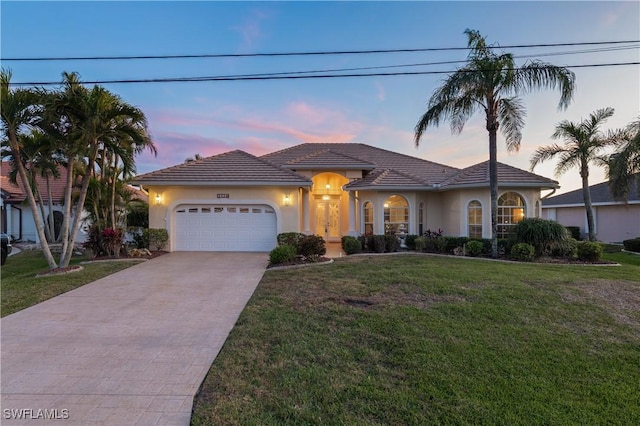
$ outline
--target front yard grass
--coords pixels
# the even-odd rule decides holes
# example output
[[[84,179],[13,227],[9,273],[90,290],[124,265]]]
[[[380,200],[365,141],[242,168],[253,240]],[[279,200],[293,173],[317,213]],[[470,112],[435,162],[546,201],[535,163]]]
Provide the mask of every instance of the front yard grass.
[[[0,296],[1,300],[0,315],[3,317],[31,306],[116,272],[134,265],[139,262],[114,262],[85,264],[83,271],[62,275],[58,275],[36,278],[38,273],[47,271],[48,265],[41,251],[35,250],[31,251],[24,251],[10,257],[0,270]],[[70,264],[75,265],[86,258],[75,257]]]
[[[226,424],[510,424],[640,424],[640,267],[637,263],[618,266],[581,266],[522,264],[414,255],[348,257],[329,265],[267,272],[210,370],[194,402],[192,425]]]

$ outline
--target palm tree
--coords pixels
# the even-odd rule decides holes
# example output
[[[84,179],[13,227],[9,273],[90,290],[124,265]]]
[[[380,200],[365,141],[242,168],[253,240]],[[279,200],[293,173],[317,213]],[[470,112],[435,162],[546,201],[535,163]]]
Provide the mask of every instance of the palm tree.
[[[540,89],[560,89],[561,95],[558,108],[565,109],[573,98],[575,75],[565,68],[538,61],[531,61],[520,67],[516,66],[511,53],[496,54],[477,30],[467,30],[469,53],[466,65],[447,77],[442,86],[433,93],[428,103],[428,109],[422,116],[415,127],[415,143],[418,147],[422,135],[429,126],[438,126],[442,120],[448,120],[453,134],[461,133],[466,122],[477,112],[485,112],[486,128],[489,134],[489,157],[492,236],[492,255],[497,258],[497,211],[498,189],[497,162],[497,133],[499,129],[505,137],[506,144],[509,151],[518,151],[521,143],[521,130],[524,126],[525,108],[518,95]]]
[[[590,241],[595,241],[594,221],[589,183],[589,164],[603,166],[607,164],[606,158],[600,155],[603,150],[615,143],[615,135],[606,135],[600,130],[600,126],[613,115],[615,109],[608,107],[596,111],[580,123],[575,123],[565,120],[557,124],[552,139],[565,139],[564,147],[557,144],[538,148],[534,153],[530,161],[531,171],[538,164],[558,156],[559,160],[555,168],[555,175],[560,176],[573,167],[578,167],[582,181],[582,189],[587,218],[588,236]]]
[[[611,155],[608,162],[607,173],[610,189],[615,199],[620,200],[627,200],[631,180],[635,177],[637,180],[637,187],[639,192],[640,190],[640,117],[631,123],[622,131],[618,133],[618,148],[615,153]]]
[[[23,140],[20,136],[27,130],[37,128],[40,118],[40,98],[36,92],[28,89],[11,89],[10,85],[11,77],[11,72],[3,69],[0,73],[0,105],[2,129],[6,136],[9,150],[21,181],[25,188],[28,202],[33,215],[37,233],[40,240],[45,258],[50,268],[55,269],[57,265],[48,246],[43,222],[39,214],[35,197],[22,154],[22,146]]]

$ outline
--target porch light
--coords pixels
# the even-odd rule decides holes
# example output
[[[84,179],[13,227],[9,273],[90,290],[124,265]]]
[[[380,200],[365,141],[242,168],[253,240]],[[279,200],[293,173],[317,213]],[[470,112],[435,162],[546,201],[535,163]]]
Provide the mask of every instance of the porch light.
[[[284,196],[284,204],[285,206],[289,206],[291,205],[291,201],[290,196],[291,195],[287,194],[285,195]]]
[[[385,208],[389,208],[389,203],[384,203],[383,207]]]
[[[156,205],[160,206],[162,202],[162,198],[161,194],[157,193],[155,197],[155,201]]]
[[[322,199],[326,201],[330,199],[329,195],[323,195]]]
[[[328,191],[331,187],[331,185],[330,184],[326,184],[325,187]]]

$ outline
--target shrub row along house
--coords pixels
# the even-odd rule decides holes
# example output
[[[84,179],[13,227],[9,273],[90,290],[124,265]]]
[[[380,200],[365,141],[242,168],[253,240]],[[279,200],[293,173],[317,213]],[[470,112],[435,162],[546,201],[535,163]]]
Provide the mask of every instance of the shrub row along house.
[[[268,251],[276,247],[276,235],[283,232],[297,232],[320,235],[328,242],[338,242],[344,235],[394,234],[400,237],[441,229],[445,235],[489,238],[491,233],[489,178],[489,161],[460,169],[358,143],[306,143],[259,157],[237,150],[140,175],[133,181],[149,191],[149,227],[168,229],[171,251]],[[558,182],[499,162],[498,168],[499,188],[498,215],[500,237],[506,237],[512,227],[524,217],[541,217],[541,190],[559,188]]]

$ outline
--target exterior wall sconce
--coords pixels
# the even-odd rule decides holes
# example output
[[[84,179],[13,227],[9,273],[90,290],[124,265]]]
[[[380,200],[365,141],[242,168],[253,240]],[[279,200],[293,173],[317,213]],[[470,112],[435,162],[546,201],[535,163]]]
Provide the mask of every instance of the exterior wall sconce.
[[[326,184],[325,187],[328,191],[331,187],[331,185],[330,184]]]
[[[157,193],[155,197],[155,202],[157,206],[158,204],[158,206],[162,204],[162,198],[161,194]]]
[[[330,199],[329,195],[323,195],[322,199],[325,200],[325,201]]]
[[[290,206],[291,204],[291,198],[289,194],[285,194],[287,195],[284,195],[284,205],[286,206]]]

